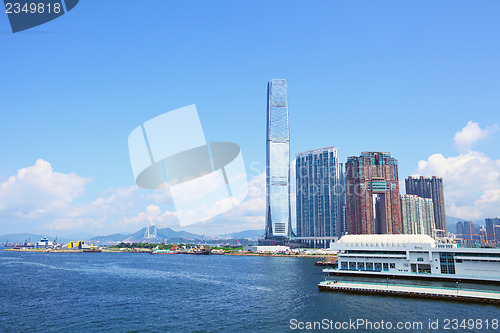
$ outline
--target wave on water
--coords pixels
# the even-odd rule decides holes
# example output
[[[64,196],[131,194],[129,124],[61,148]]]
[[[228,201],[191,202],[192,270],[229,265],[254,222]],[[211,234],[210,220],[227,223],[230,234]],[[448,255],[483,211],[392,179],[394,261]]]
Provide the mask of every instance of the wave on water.
[[[58,270],[73,271],[83,271],[80,269],[71,268],[63,267],[58,267],[53,265],[45,264],[37,262],[33,262],[20,260],[16,260],[12,261],[8,264],[16,264],[25,265],[38,266],[42,267],[47,268]]]
[[[120,276],[121,277],[125,277],[137,279],[154,279],[169,280],[174,279],[180,281],[185,279],[207,284],[220,285],[229,288],[234,288],[238,289],[245,288],[252,290],[267,291],[272,291],[272,289],[260,286],[249,285],[247,284],[222,281],[214,278],[209,275],[193,273],[164,271],[160,270],[137,268],[129,268],[112,265],[113,266],[88,267],[84,269],[86,272],[111,274]]]
[[[18,257],[0,257],[0,260],[11,260],[18,261],[22,261],[22,258]]]

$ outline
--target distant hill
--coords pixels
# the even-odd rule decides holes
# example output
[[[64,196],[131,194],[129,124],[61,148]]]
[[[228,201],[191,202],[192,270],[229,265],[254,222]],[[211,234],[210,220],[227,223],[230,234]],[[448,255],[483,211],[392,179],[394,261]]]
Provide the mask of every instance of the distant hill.
[[[44,237],[47,237],[48,240],[52,241],[56,238],[55,237],[48,235],[42,235],[27,233],[17,233],[19,234],[14,234],[0,235],[0,242],[4,244],[7,240],[10,243],[22,243],[26,240],[27,241],[28,239],[30,243],[35,243],[39,241]],[[59,240],[57,241],[63,241],[61,240],[57,239]]]
[[[265,234],[265,230],[261,229],[263,230],[249,230],[228,234],[218,236],[222,238],[237,239],[245,239],[249,238],[252,239],[261,238]]]
[[[157,237],[161,239],[167,239],[171,241],[194,240],[199,240],[205,238],[218,239],[216,238],[229,239],[254,239],[262,237],[266,231],[262,230],[249,230],[222,235],[219,236],[207,237],[185,231],[176,231],[170,228],[163,228],[161,229],[157,229]],[[143,241],[147,229],[145,227],[134,233],[129,234],[125,233],[117,233],[108,235],[81,237],[74,236],[76,237],[68,237],[58,238],[58,242],[66,243],[72,240],[79,239],[103,242],[118,242],[126,240],[133,241]],[[4,243],[7,239],[10,243],[20,243],[29,239],[33,244],[45,236],[51,241],[55,239],[55,237],[48,235],[41,235],[26,233],[21,233],[17,234],[0,235],[0,243]],[[150,234],[153,234],[154,230],[153,227],[150,227]]]
[[[176,231],[170,228],[164,228],[162,229],[157,229],[157,237],[160,238],[170,239],[173,238],[183,238],[192,240],[197,239],[201,239],[202,236],[191,233],[184,231]],[[141,229],[135,233],[128,235],[129,238],[138,239],[143,239],[147,229],[146,227]],[[154,233],[154,228],[150,226],[150,234]]]
[[[128,234],[118,233],[109,235],[99,236],[94,237],[90,240],[96,241],[105,242],[115,242],[127,240],[134,241],[139,241],[143,240],[147,229],[145,227],[132,234]],[[164,239],[184,239],[188,240],[201,239],[202,236],[191,233],[184,231],[176,231],[170,228],[165,228],[161,229],[157,229],[157,238]],[[150,234],[152,235],[154,232],[154,228],[150,226]]]
[[[470,221],[470,219],[459,218],[450,216],[446,216],[446,221],[448,232],[455,233],[456,233],[456,223],[462,221]],[[485,223],[484,219],[482,220],[474,220],[472,221],[476,227],[479,225],[485,225]]]
[[[114,233],[116,234],[113,234],[105,236],[98,236],[91,238],[91,241],[110,242],[116,242],[121,241],[131,236],[128,235],[119,233]]]

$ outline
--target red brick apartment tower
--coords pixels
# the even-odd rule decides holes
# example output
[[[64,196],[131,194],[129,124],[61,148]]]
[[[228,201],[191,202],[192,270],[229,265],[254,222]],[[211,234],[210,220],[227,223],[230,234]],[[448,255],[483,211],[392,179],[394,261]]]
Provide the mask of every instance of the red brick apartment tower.
[[[402,234],[401,211],[399,189],[398,169],[397,160],[391,157],[390,153],[382,152],[362,152],[361,157],[353,156],[348,158],[346,165],[346,208],[347,228],[348,234]]]

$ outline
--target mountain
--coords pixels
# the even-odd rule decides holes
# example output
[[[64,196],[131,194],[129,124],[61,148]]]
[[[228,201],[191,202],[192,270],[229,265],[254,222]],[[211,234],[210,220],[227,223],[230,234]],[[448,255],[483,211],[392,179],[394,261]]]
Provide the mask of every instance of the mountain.
[[[128,235],[119,233],[116,233],[114,234],[103,236],[97,236],[92,238],[91,241],[108,242],[118,242],[126,239],[131,236]]]
[[[470,219],[459,218],[450,216],[446,216],[446,221],[448,232],[455,233],[456,233],[456,223],[462,221],[470,221]],[[482,220],[476,220],[472,221],[476,227],[479,225],[485,225],[485,223],[484,219]]]
[[[126,234],[118,233],[109,235],[93,237],[91,240],[96,241],[107,242],[116,242],[125,240],[138,241],[143,240],[147,229],[145,227],[134,233],[130,234]],[[191,233],[184,231],[176,231],[170,228],[164,228],[162,229],[157,229],[157,238],[164,239],[182,239],[191,240],[204,238],[202,236]],[[154,231],[154,227],[150,227],[150,234],[153,235]]]
[[[265,234],[264,230],[249,230],[212,237],[205,237],[201,235],[195,234],[185,231],[176,231],[170,228],[164,228],[160,229],[157,229],[157,238],[179,241],[186,240],[215,239],[246,239],[248,238],[253,239],[260,238]],[[86,240],[104,242],[118,242],[126,240],[135,241],[143,241],[147,229],[145,227],[132,234],[122,233],[117,233],[108,235],[104,235],[92,237],[91,235],[83,234],[76,234],[71,237],[58,238],[58,242],[66,243],[72,240]],[[8,239],[9,243],[20,243],[29,239],[33,244],[45,236],[51,241],[55,239],[55,237],[47,235],[39,235],[27,233],[20,233],[18,234],[0,235],[0,243],[4,243]],[[149,227],[151,236],[154,232],[153,227]]]
[[[221,238],[232,239],[245,239],[249,238],[251,239],[262,238],[265,233],[265,230],[245,230],[247,231],[244,231],[228,234],[218,236]]]
[[[10,243],[22,243],[29,240],[29,242],[34,243],[40,241],[43,237],[47,237],[48,240],[52,241],[56,238],[55,237],[48,235],[42,235],[27,233],[17,233],[19,234],[14,234],[0,235],[0,242],[4,244],[7,240]]]

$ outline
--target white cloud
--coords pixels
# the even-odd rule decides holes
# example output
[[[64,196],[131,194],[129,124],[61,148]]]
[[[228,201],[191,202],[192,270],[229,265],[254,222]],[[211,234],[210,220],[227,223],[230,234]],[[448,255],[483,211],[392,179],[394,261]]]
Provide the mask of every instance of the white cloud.
[[[240,226],[239,230],[247,229],[263,229],[265,225],[266,197],[266,174],[264,173],[251,179],[248,183],[248,194],[246,199],[233,209],[222,215],[222,218],[229,221],[233,221]]]
[[[146,207],[145,212],[140,212],[135,216],[127,218],[123,220],[122,224],[126,226],[141,227],[148,225],[154,225],[158,227],[167,227],[178,226],[177,216],[177,212],[171,212],[167,210],[162,214],[161,207],[151,204]]]
[[[185,226],[184,229],[194,233],[212,235],[224,234],[246,230],[253,230],[264,229],[265,223],[265,193],[266,195],[265,187],[266,177],[265,173],[262,173],[248,181],[248,194],[245,200],[237,205],[232,201],[233,208],[224,213],[217,216],[211,220]],[[229,205],[226,199],[216,204],[218,205]],[[185,214],[185,212],[180,212],[177,214]]]
[[[245,230],[256,230],[265,228],[266,200],[266,175],[264,171],[257,176],[251,179],[248,183],[248,194],[246,199],[233,209],[222,215],[216,220],[218,221],[222,220],[227,221],[226,228],[231,232]],[[290,201],[292,221],[292,226],[295,227],[295,160],[293,160],[290,165],[290,178],[291,182],[290,191]]]
[[[88,178],[84,178],[73,173],[67,174],[56,172],[55,173],[50,163],[42,159],[36,161],[35,165],[20,169],[15,176],[11,176],[5,181],[0,184],[0,215],[8,217],[12,217],[34,219],[43,217],[65,209],[78,197],[84,195],[84,191],[85,185],[91,180]]]
[[[119,232],[132,232],[149,224],[162,228],[166,227],[180,228],[179,216],[190,212],[175,212],[171,195],[169,190],[145,190],[134,186],[105,189],[95,200],[82,200],[78,203],[74,200],[85,195],[85,185],[91,180],[72,173],[67,174],[55,172],[49,162],[40,159],[35,165],[19,170],[16,175],[9,178],[0,184],[0,216],[8,218],[0,219],[0,223],[11,223],[10,217],[16,218],[18,226],[28,225],[20,222],[32,221],[30,228],[61,233],[68,231],[83,231],[98,234],[105,234]],[[206,207],[207,212],[213,215],[210,209],[225,211],[232,205],[232,209],[208,221],[184,227],[193,233],[220,234],[252,229],[264,229],[265,223],[266,183],[266,174],[262,172],[248,182],[248,194],[245,200],[239,204],[223,199],[214,207]],[[291,193],[292,201],[295,193]]]
[[[496,124],[481,130],[479,124],[471,121],[469,121],[465,127],[460,131],[455,134],[454,141],[454,147],[457,151],[462,152],[467,152],[471,150],[471,147],[475,142],[485,138],[492,133],[494,133],[498,128]]]
[[[84,196],[86,184],[91,180],[72,173],[62,173],[54,171],[50,163],[40,158],[34,165],[20,169],[15,175],[0,183],[0,225],[6,229],[13,228],[14,223],[18,225],[17,230],[23,231],[23,225],[33,228],[60,231],[77,229],[88,232],[122,232],[127,227],[131,228],[136,226],[130,225],[139,218],[130,217],[142,207],[148,206],[146,216],[142,218],[141,227],[147,224],[148,219],[154,218],[159,221],[164,221],[168,213],[155,217],[149,205],[157,201],[168,206],[170,194],[166,191],[148,191],[139,189],[136,185],[123,188],[108,188],[98,197],[94,200],[86,203],[76,203],[74,199]]]
[[[433,154],[426,160],[419,161],[416,173],[418,175],[443,177],[444,183],[446,214],[452,216],[469,219],[480,219],[500,215],[500,160],[494,160],[483,153],[470,150],[471,143],[483,138],[496,129],[496,125],[482,131],[476,123],[470,122],[464,128],[455,135],[455,144],[459,143],[459,147],[469,149],[469,151],[460,154],[456,156],[446,157],[441,154]]]

